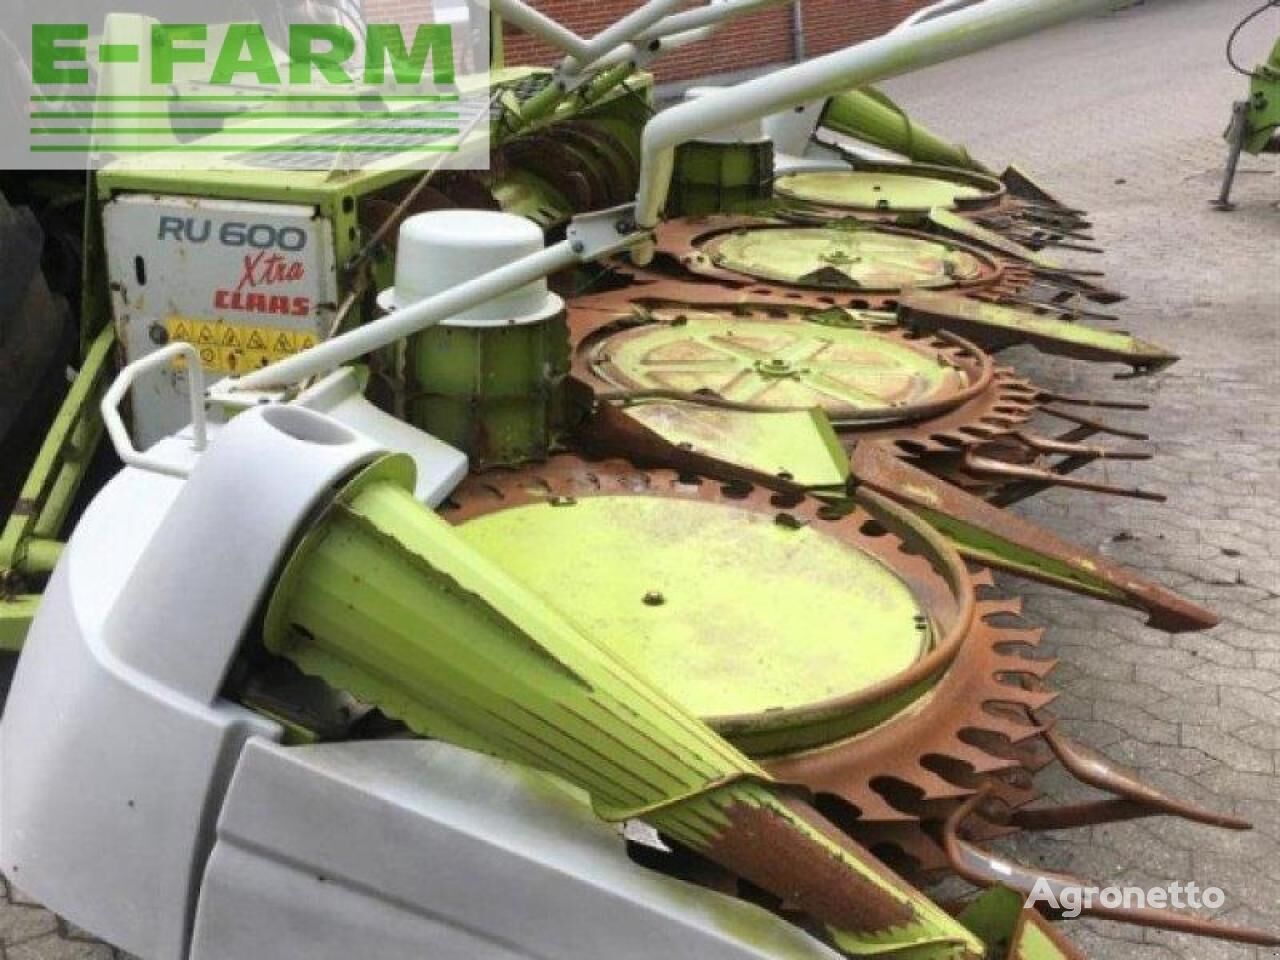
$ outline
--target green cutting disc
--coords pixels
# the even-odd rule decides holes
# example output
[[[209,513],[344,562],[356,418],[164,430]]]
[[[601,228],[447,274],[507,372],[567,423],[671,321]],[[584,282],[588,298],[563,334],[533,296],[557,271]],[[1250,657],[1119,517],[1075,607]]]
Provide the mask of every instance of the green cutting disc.
[[[701,251],[716,267],[764,280],[837,290],[898,291],[910,289],[942,289],[982,279],[985,264],[974,253],[934,240],[872,228],[842,224],[834,227],[749,227],[717,235],[701,246]]]
[[[1003,194],[1003,187],[998,180],[928,167],[882,165],[865,169],[800,172],[776,177],[774,185],[776,195],[783,198],[852,210],[898,212],[925,212],[938,207],[949,209],[962,208],[998,199]]]
[[[854,693],[901,673],[932,649],[929,620],[906,583],[880,559],[815,527],[781,525],[772,514],[729,504],[642,496],[613,495],[511,507],[471,519],[458,528],[463,538],[523,584],[531,588],[587,634],[604,640],[622,659],[652,675],[667,692],[703,717],[733,716],[796,709]]]
[[[829,327],[798,321],[736,318],[709,312],[683,311],[674,322],[625,328],[594,345],[591,354],[592,370],[604,381],[623,389],[665,389],[689,393],[709,389],[724,400],[782,408],[822,408],[834,421],[853,410],[862,415],[880,413],[887,422],[926,404],[938,404],[958,396],[968,384],[964,372],[943,361],[939,354],[902,337],[864,330]]]

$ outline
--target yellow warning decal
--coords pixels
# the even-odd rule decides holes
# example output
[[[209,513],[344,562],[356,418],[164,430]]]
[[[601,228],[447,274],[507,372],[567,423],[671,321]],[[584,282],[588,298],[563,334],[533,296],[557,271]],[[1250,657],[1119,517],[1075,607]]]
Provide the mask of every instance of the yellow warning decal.
[[[238,374],[263,367],[308,348],[317,342],[314,333],[304,330],[231,324],[218,320],[172,317],[164,323],[170,342],[182,341],[194,345],[199,353],[202,366],[207,370]],[[177,357],[174,366],[181,367],[185,361]]]

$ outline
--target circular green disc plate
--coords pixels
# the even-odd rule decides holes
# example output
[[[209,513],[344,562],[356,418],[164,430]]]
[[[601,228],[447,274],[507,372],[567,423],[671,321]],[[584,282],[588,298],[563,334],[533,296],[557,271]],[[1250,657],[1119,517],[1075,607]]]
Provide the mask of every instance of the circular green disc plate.
[[[935,207],[953,208],[960,201],[988,196],[992,193],[976,185],[919,172],[893,172],[843,170],[799,173],[778,177],[775,182],[775,192],[781,197],[852,209],[897,211],[926,211]]]
[[[937,355],[898,338],[863,330],[834,328],[798,321],[747,320],[710,313],[686,312],[679,323],[655,324],[627,329],[608,337],[593,352],[595,371],[611,383],[624,388],[660,388],[692,393],[705,388],[730,401],[784,407],[821,407],[831,413],[848,409],[882,413],[891,420],[896,408],[948,399],[967,386],[962,372],[940,363]]]
[[[601,641],[699,716],[757,715],[779,708],[799,708],[853,693],[900,673],[929,651],[932,632],[906,583],[874,556],[810,526],[792,528],[778,524],[772,514],[719,503],[646,496],[585,497],[568,504],[518,506],[474,518],[457,528],[462,537],[589,635]]]
[[[981,278],[983,262],[971,253],[923,238],[867,228],[825,227],[777,227],[771,228],[747,228],[716,236],[702,248],[718,267],[766,280],[840,290],[897,291],[907,289],[938,289]]]

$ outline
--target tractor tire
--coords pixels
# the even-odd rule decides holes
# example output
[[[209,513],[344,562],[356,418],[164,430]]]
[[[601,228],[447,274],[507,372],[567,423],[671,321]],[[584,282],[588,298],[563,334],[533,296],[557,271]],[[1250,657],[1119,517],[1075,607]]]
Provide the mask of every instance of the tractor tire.
[[[16,495],[66,387],[67,346],[75,334],[66,300],[52,292],[41,267],[45,235],[33,212],[25,207],[15,207],[0,193],[0,523],[9,515]]]

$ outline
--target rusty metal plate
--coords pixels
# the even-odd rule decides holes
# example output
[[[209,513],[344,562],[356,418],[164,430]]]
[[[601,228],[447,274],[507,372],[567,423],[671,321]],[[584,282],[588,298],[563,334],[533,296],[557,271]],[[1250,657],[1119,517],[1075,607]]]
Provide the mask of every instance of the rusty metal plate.
[[[765,225],[735,229],[701,237],[684,263],[696,273],[710,266],[750,278],[812,288],[890,293],[922,289],[946,289],[982,281],[997,268],[991,258],[936,240],[849,221],[833,226],[793,226]]]
[[[687,311],[648,325],[623,328],[596,341],[589,350],[588,361],[601,380],[619,389],[666,389],[690,393],[708,389],[724,399],[766,407],[821,408],[836,422],[846,413],[888,422],[912,417],[923,407],[943,409],[962,403],[969,381],[966,372],[923,345],[899,336],[771,318],[737,318],[714,312]]]
[[[849,446],[865,439],[887,440],[908,456],[948,453],[993,440],[1027,422],[1036,407],[1038,391],[971,344],[951,335],[918,336],[904,329],[876,329],[811,322],[812,312],[681,308],[669,305],[640,310],[599,311],[571,305],[570,321],[575,377],[590,388],[597,400],[627,400],[629,412],[658,429],[669,424],[678,403],[682,420],[711,417],[722,400],[735,404],[738,412],[821,408]],[[805,357],[816,357],[821,363],[795,362]]]
[[[621,658],[652,675],[667,690],[733,742],[755,754],[823,744],[877,724],[921,696],[959,653],[969,630],[975,604],[970,578],[954,549],[913,516],[875,495],[839,511],[814,498],[787,497],[747,484],[724,484],[667,471],[641,471],[623,461],[591,462],[564,455],[537,467],[479,475],[462,484],[442,513],[470,543],[591,635],[604,638]],[[547,543],[558,544],[556,563],[546,563]]]

